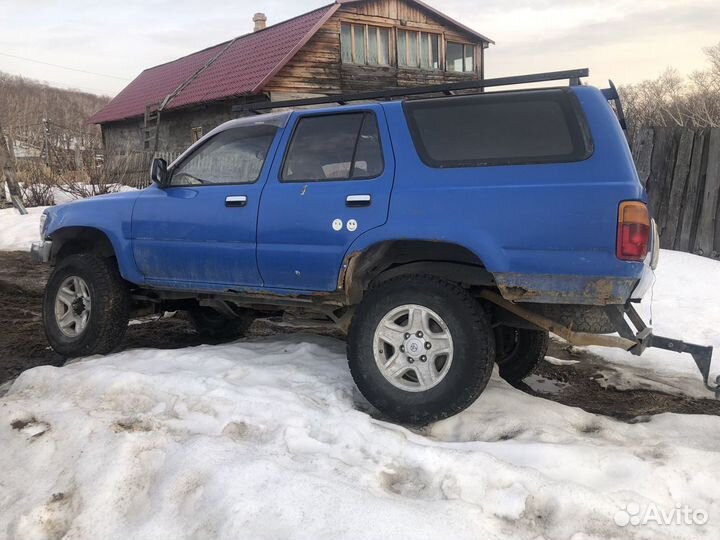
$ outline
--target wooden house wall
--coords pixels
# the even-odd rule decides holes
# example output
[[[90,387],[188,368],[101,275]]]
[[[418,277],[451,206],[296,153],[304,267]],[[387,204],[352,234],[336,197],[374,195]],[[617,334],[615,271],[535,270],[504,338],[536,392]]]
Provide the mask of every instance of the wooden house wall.
[[[484,57],[482,44],[477,38],[450,25],[420,7],[398,0],[374,0],[369,2],[344,6],[334,14],[316,34],[270,82],[264,89],[272,95],[335,94],[391,87],[405,87],[461,81],[483,77]],[[439,55],[442,69],[432,70],[413,68],[400,68],[395,65],[385,66],[344,64],[341,57],[340,32],[342,22],[367,24],[395,29],[431,32],[441,35]],[[475,45],[474,71],[470,73],[449,72],[444,69],[445,59],[445,44],[449,41]],[[392,63],[396,62],[395,54],[396,48],[395,33],[391,32],[390,46]]]

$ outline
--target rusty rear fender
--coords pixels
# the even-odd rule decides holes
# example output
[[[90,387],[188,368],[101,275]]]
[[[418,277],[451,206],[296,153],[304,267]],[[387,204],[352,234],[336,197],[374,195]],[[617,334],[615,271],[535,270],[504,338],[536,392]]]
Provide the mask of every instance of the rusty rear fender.
[[[558,304],[601,305],[624,304],[631,296],[633,291],[638,283],[639,279],[628,277],[604,276],[564,275],[502,273],[495,273],[494,276],[499,290],[504,299],[515,302]]]

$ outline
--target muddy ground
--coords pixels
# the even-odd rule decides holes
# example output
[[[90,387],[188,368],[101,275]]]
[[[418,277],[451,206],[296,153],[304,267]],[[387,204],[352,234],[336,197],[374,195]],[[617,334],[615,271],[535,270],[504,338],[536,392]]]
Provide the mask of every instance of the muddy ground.
[[[720,401],[678,397],[651,390],[619,390],[601,387],[597,381],[600,370],[608,368],[599,357],[567,347],[558,341],[553,341],[548,354],[556,358],[581,361],[572,365],[556,365],[543,361],[536,370],[535,375],[548,390],[537,391],[522,383],[519,388],[526,392],[595,413],[630,421],[641,420],[643,416],[667,412],[720,415]],[[65,360],[49,348],[42,329],[41,314],[42,296],[48,270],[46,266],[33,263],[26,252],[0,252],[0,385],[12,380],[25,370],[40,365],[62,366]],[[206,343],[181,316],[153,319],[129,326],[122,349],[151,348],[174,349]],[[256,320],[251,329],[252,335],[313,331],[338,337],[338,333],[325,325],[296,320],[284,321],[276,320]]]

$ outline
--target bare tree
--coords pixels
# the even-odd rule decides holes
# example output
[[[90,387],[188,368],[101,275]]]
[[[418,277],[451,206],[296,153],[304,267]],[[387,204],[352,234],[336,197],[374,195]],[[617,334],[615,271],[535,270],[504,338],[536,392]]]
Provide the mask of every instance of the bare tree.
[[[703,49],[709,64],[708,70],[696,71],[685,80],[675,69],[669,68],[657,78],[636,84],[624,86],[620,88],[631,133],[644,126],[678,126],[695,128],[720,127],[720,42],[714,46]]]

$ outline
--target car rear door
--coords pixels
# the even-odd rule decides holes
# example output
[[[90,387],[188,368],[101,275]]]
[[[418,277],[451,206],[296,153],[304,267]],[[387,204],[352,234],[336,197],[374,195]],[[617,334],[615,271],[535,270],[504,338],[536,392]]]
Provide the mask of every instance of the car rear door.
[[[395,164],[384,112],[380,105],[343,107],[330,112],[305,111],[294,113],[282,138],[279,150],[263,193],[258,220],[258,264],[265,287],[309,291],[331,291],[337,289],[337,280],[344,256],[352,242],[362,234],[385,223],[393,184]]]

